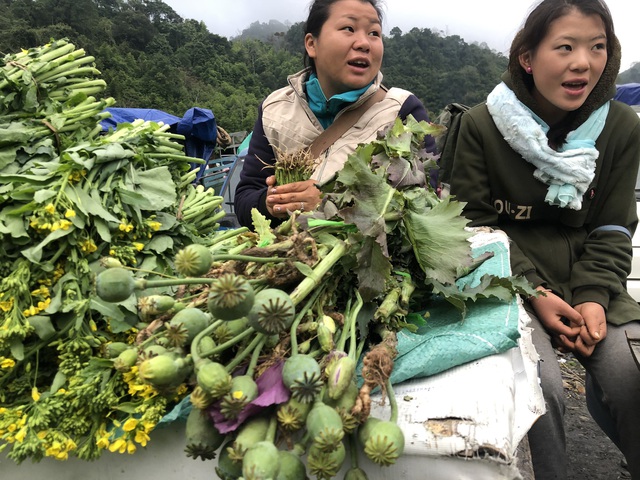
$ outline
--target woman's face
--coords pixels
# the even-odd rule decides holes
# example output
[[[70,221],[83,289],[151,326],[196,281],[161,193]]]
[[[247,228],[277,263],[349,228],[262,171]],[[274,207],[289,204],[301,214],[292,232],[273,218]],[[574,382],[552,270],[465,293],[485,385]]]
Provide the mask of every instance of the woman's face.
[[[598,15],[585,15],[575,9],[552,22],[547,34],[534,52],[522,55],[519,60],[523,68],[530,67],[535,86],[533,94],[541,108],[540,115],[550,126],[561,120],[567,113],[581,107],[601,77],[607,61],[607,41],[604,23]]]
[[[380,70],[383,54],[380,20],[375,9],[370,3],[359,0],[339,0],[330,7],[330,14],[317,37],[307,33],[305,40],[305,47],[310,58],[314,59],[317,75],[324,94],[328,100],[333,95],[364,87],[374,79]]]

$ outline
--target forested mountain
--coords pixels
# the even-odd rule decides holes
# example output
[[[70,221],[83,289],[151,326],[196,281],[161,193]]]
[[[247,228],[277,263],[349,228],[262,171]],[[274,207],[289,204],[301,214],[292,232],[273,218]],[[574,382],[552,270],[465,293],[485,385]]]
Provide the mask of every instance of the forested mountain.
[[[203,22],[183,18],[161,0],[0,0],[0,52],[6,54],[47,43],[52,38],[66,38],[95,58],[95,62],[108,86],[107,95],[114,97],[119,107],[157,108],[181,117],[188,108],[196,106],[213,110],[219,125],[229,131],[250,130],[255,120],[258,105],[269,92],[286,84],[286,77],[303,67],[303,23],[288,26],[272,20],[266,24],[254,23],[231,41],[210,31]],[[386,38],[383,68],[385,85],[406,88],[416,94],[434,116],[450,101],[472,104],[484,99],[506,67],[507,58],[480,45],[468,44],[459,36],[445,36],[427,29],[414,28],[405,34],[395,27]]]

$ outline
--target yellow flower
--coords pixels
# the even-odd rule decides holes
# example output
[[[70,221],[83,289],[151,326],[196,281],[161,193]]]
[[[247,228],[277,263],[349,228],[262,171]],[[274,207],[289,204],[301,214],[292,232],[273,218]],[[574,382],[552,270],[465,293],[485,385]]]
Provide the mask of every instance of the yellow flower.
[[[26,427],[23,427],[16,433],[15,438],[17,442],[23,442],[26,437],[27,429]]]
[[[127,443],[127,452],[128,454],[132,454],[136,452],[137,448],[135,444],[131,441],[129,440]]]
[[[105,449],[109,448],[110,444],[110,432],[107,432],[104,424],[102,424],[98,430],[96,434],[97,439],[96,443],[97,447],[101,449]]]
[[[14,367],[16,362],[12,359],[3,357],[0,357],[0,368],[5,369],[9,369]]]
[[[133,244],[132,244],[136,249],[136,250],[140,251],[144,248],[144,244],[137,242],[133,242]]]
[[[39,311],[38,310],[35,306],[31,306],[31,307],[23,311],[23,315],[26,317],[37,315]]]
[[[122,222],[119,226],[119,230],[124,232],[128,233],[132,231],[134,227],[132,224],[127,224],[129,223]]]
[[[40,311],[45,310],[49,306],[51,302],[51,298],[48,298],[44,301],[42,301],[38,302],[38,308]]]
[[[154,221],[150,221],[149,223],[148,221],[148,226],[154,231],[158,231],[160,228],[162,224],[160,222]]]
[[[32,291],[31,294],[35,296],[36,295],[40,295],[44,297],[48,297],[50,296],[50,292],[47,286],[46,285],[42,285],[37,289]]]
[[[33,387],[32,390],[31,395],[34,402],[37,402],[40,398],[41,395],[40,394],[38,391],[37,387]]]
[[[10,300],[0,302],[0,310],[4,311],[5,312],[9,312],[13,307],[13,298],[8,299]]]
[[[123,438],[119,438],[114,441],[114,442],[110,444],[108,448],[110,452],[114,452],[123,453],[126,451],[127,446],[127,442]]]
[[[50,203],[44,207],[44,209],[47,213],[52,214],[56,213],[55,212],[55,206],[51,203]]]
[[[68,220],[60,220],[60,221],[56,223],[59,223],[61,229],[66,231],[67,230],[74,224]]]
[[[75,211],[71,209],[67,209],[64,216],[66,217],[64,218],[72,218],[76,216],[76,212]]]
[[[89,239],[84,241],[80,244],[81,250],[82,251],[88,253],[92,253],[96,251],[97,247],[93,240]]]
[[[135,442],[136,442],[142,446],[145,447],[150,439],[149,435],[144,431],[139,429],[136,433],[135,438]]]
[[[123,426],[123,431],[128,432],[135,430],[139,422],[138,420],[133,418],[128,418],[125,422]]]

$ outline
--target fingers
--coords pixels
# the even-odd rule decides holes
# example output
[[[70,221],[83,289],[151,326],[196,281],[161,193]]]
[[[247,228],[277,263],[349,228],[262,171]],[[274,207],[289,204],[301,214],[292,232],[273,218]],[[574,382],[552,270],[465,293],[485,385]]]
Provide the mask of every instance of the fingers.
[[[581,327],[577,325],[573,325],[565,323],[561,317],[552,320],[546,319],[543,323],[549,332],[553,335],[558,336],[562,335],[569,338],[573,338],[577,337],[580,333]]]
[[[590,357],[593,352],[597,343],[589,344],[585,343],[583,336],[579,336],[576,340],[574,350],[577,353],[585,357]]]
[[[576,347],[576,342],[571,340],[565,335],[559,335],[554,337],[554,346],[560,351],[565,353],[568,351],[574,351]]]
[[[266,178],[266,185],[269,187],[274,187],[276,183],[276,179],[275,175],[273,175]]]
[[[266,201],[267,208],[275,215],[283,216],[294,211],[302,211],[302,212],[315,210],[320,202],[320,192],[311,179],[310,181],[300,182],[276,186],[269,186]]]

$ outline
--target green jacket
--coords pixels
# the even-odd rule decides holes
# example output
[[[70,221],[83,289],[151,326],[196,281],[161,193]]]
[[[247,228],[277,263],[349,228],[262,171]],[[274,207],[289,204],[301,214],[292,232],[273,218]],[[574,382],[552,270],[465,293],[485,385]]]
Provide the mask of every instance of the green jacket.
[[[634,234],[638,221],[634,191],[640,160],[640,120],[631,107],[612,100],[605,128],[596,142],[596,149],[600,152],[594,179],[583,199],[582,209],[578,211],[548,205],[544,200],[548,187],[533,177],[535,167],[510,148],[496,127],[484,103],[474,107],[462,117],[451,177],[451,193],[465,204],[464,215],[471,220],[470,226],[492,226],[505,231],[511,239],[511,263],[513,274],[526,276],[533,284],[550,288],[574,306],[589,301],[597,302],[607,310],[608,321],[619,325],[640,318],[640,307],[626,291],[626,280],[631,270],[632,254],[631,239],[619,226]]]

